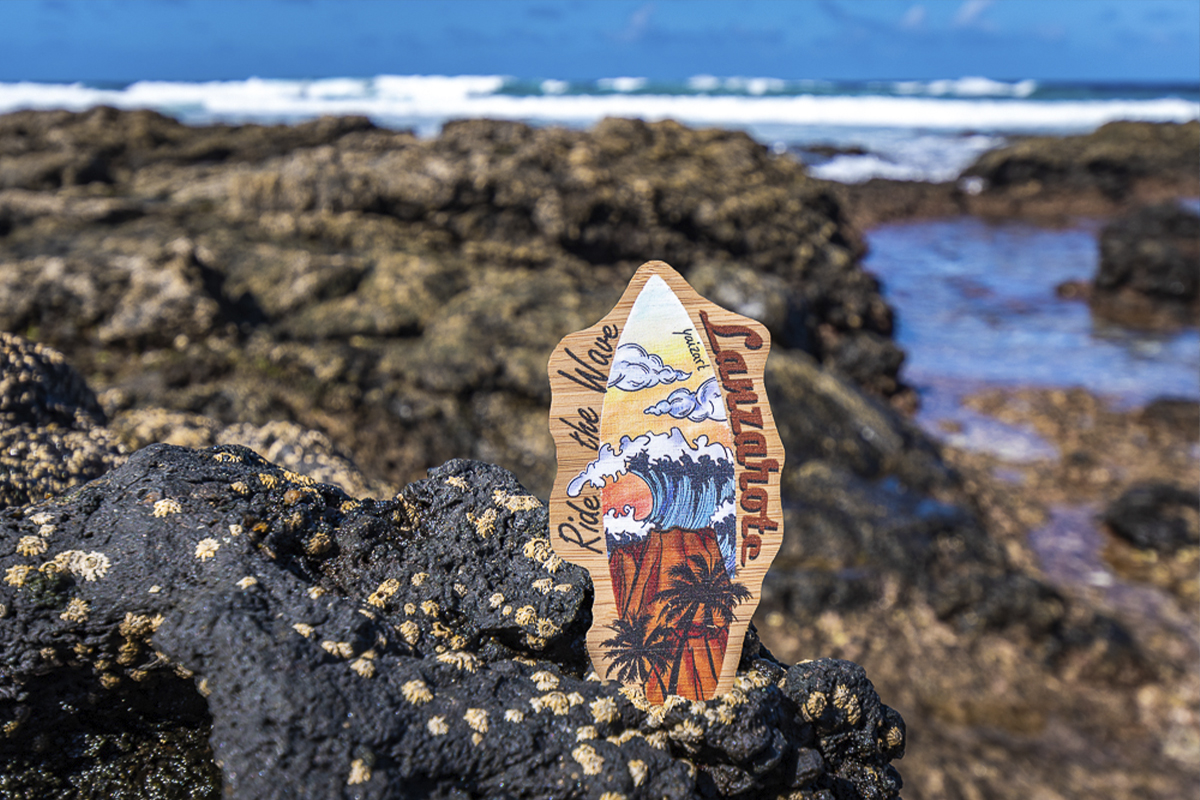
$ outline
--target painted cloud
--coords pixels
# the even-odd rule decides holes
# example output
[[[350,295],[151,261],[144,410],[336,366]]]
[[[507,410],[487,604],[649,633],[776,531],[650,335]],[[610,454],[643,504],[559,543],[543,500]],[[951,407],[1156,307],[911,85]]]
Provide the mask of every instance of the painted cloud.
[[[619,346],[616,351],[615,359],[610,372],[608,387],[629,391],[636,391],[689,378],[691,374],[667,366],[659,356],[648,352],[637,343],[626,343]]]

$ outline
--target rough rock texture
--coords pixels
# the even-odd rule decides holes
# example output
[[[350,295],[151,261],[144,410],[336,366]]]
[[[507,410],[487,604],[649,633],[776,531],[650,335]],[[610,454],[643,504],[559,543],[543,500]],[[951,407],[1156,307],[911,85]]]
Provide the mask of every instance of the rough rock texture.
[[[536,492],[549,490],[554,452],[543,418],[550,394],[544,364],[561,336],[591,324],[611,308],[636,266],[661,257],[738,311],[767,321],[778,348],[808,353],[881,397],[908,396],[896,377],[903,355],[891,340],[892,317],[876,282],[858,264],[863,247],[828,191],[789,156],[775,156],[743,134],[609,119],[588,133],[489,121],[453,122],[433,141],[373,128],[362,120],[320,120],[295,129],[243,126],[186,127],[151,113],[99,109],[80,114],[30,112],[0,118],[5,149],[0,158],[0,201],[8,231],[0,237],[0,327],[61,348],[104,396],[109,411],[154,407],[204,415],[225,425],[286,420],[323,433],[372,475],[398,486],[451,457],[472,455],[516,469]],[[97,212],[104,202],[125,211]]]
[[[125,451],[103,426],[107,419],[96,398],[77,371],[67,363],[61,353],[0,331],[0,468],[0,508],[37,501],[104,473],[123,460]]]
[[[1106,316],[1128,323],[1147,317],[1168,317],[1178,323],[1196,323],[1200,316],[1200,215],[1174,202],[1138,209],[1109,223],[1100,234],[1100,264],[1094,279],[1094,290],[1091,296],[1092,307]]]
[[[357,496],[387,496],[394,493],[386,484],[367,480],[350,460],[323,435],[286,421],[257,426],[244,423],[226,426],[202,416],[151,408],[123,412],[110,422],[93,392],[57,350],[0,332],[0,464],[5,468],[0,480],[0,509],[39,501],[102,474],[123,462],[128,453],[155,442],[201,447],[216,444],[238,444],[250,447],[278,464],[318,481],[332,483]]]
[[[1170,556],[1182,548],[1200,546],[1200,497],[1195,490],[1166,483],[1157,482],[1135,485],[1117,498],[1105,512],[1104,517],[1106,523],[1115,534],[1139,549],[1156,551]]]
[[[1111,122],[1088,135],[1065,137],[1032,137],[984,154],[962,174],[966,177],[980,177],[986,182],[984,191],[1017,190],[1030,194],[1046,191],[1085,193],[1094,191],[1114,199],[1120,199],[1133,191],[1139,181],[1157,180],[1182,186],[1197,179],[1200,168],[1200,122],[1183,123]]]
[[[1132,479],[1191,476],[1194,412],[1165,402],[1125,419],[1071,395],[1046,416],[1068,458],[1021,470],[1022,483],[1003,488],[1010,465],[980,464],[943,452],[890,408],[904,396],[878,379],[899,362],[874,308],[875,284],[854,265],[858,246],[825,188],[738,135],[612,121],[586,135],[483,122],[457,125],[433,142],[365,128],[269,157],[151,164],[115,181],[9,195],[3,208],[63,208],[39,215],[24,210],[0,241],[0,319],[39,339],[59,343],[98,390],[120,440],[132,447],[158,439],[205,447],[230,425],[288,420],[324,434],[375,479],[396,485],[448,457],[470,455],[514,467],[534,493],[546,492],[554,458],[545,429],[544,361],[560,333],[585,326],[607,311],[644,252],[605,262],[626,240],[665,250],[706,295],[768,323],[776,340],[767,371],[773,407],[787,446],[788,539],[767,581],[757,624],[774,651],[790,661],[830,655],[862,663],[881,693],[905,715],[914,744],[905,760],[905,797],[1000,800],[1048,797],[1176,798],[1200,781],[1196,628],[1183,610],[1152,626],[1120,604],[1128,585],[1074,587],[1043,567],[1028,539],[1051,515],[1026,497],[1043,478],[1108,502]],[[111,757],[129,765],[144,751],[169,772],[179,762],[143,743],[177,735],[204,738],[194,697],[164,725],[152,705],[125,700],[120,724],[161,738],[126,737]],[[1120,574],[1166,587],[1194,607],[1197,547],[1156,562],[1126,544]],[[786,765],[755,745],[768,774],[798,780],[831,761],[820,745],[800,744]],[[426,619],[413,593],[415,634],[447,639],[451,622]],[[845,753],[869,745],[869,734],[819,734]],[[811,687],[838,673],[852,695],[850,668],[819,662]],[[745,777],[709,762],[708,776],[731,792]],[[863,786],[842,761],[832,796]],[[514,653],[533,652],[522,628],[500,644]],[[460,739],[465,711],[439,714]],[[587,677],[556,656],[561,682]],[[891,780],[877,763],[862,776]],[[360,778],[375,754],[358,753]],[[202,641],[191,658],[212,659]],[[1022,397],[998,404],[1016,414]],[[372,661],[402,657],[381,649]]]
[[[996,218],[1022,217],[1057,222],[1080,216],[1108,216],[1131,208],[1200,194],[1200,123],[1112,122],[1087,135],[1019,138],[1007,145],[982,154],[955,182],[935,183],[873,179],[862,184],[829,186],[846,210],[847,217],[861,230],[892,220],[955,216],[967,214]]]
[[[713,797],[897,798],[901,779],[888,762],[904,754],[904,721],[883,704],[858,665],[826,659],[783,668],[750,636],[734,691],[704,704],[675,700],[658,707],[589,673],[582,640],[590,619],[591,588],[584,571],[555,559],[546,546],[546,509],[501,468],[468,461],[451,461],[389,502],[360,501],[272,465],[240,446],[194,450],[156,444],[133,455],[122,467],[60,499],[0,515],[0,788],[4,796],[231,797],[661,798]]]

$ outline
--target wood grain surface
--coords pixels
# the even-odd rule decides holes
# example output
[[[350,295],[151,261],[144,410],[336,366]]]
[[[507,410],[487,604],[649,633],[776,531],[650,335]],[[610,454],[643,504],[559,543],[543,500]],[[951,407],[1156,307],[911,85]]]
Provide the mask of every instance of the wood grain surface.
[[[614,310],[593,326],[563,338],[548,362],[552,393],[550,428],[557,446],[558,470],[550,504],[550,539],[559,557],[590,570],[596,593],[587,647],[599,676],[642,688],[652,704],[674,694],[704,700],[731,690],[744,636],[760,595],[763,579],[784,535],[779,481],[785,457],[762,382],[770,341],[765,326],[706,301],[669,265],[653,260],[638,269]],[[694,495],[659,490],[674,477],[677,465],[693,471],[679,479],[692,490],[702,478],[718,489],[695,494],[695,508],[679,508],[680,498]],[[639,346],[646,341],[669,343],[658,348],[668,359]],[[648,373],[629,362],[629,353],[651,364]],[[661,453],[670,448],[683,455],[671,465]],[[654,524],[654,520],[686,518],[694,510],[688,523]],[[607,510],[615,543],[610,547],[604,525]],[[711,524],[697,522],[717,503]],[[640,527],[641,533],[621,538],[627,528]],[[736,517],[729,528],[729,502]],[[628,460],[633,452],[643,453],[639,461]],[[619,347],[623,358],[614,376]],[[727,454],[712,460],[701,453]]]

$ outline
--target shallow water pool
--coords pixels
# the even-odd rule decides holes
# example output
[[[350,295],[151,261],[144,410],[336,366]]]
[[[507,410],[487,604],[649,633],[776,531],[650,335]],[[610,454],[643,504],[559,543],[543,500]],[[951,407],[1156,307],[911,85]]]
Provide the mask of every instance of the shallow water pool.
[[[922,408],[918,421],[941,438],[976,449],[1003,450],[1016,461],[1053,457],[1053,449],[1030,433],[989,421],[960,406],[962,397],[993,386],[1082,387],[1126,405],[1138,405],[1160,396],[1200,398],[1200,335],[1195,328],[1165,333],[1132,330],[1093,319],[1085,302],[1058,298],[1054,287],[1067,280],[1089,280],[1098,265],[1097,222],[1083,222],[1068,228],[1050,229],[1019,222],[991,224],[969,217],[959,219],[897,223],[878,227],[866,234],[871,249],[864,265],[884,282],[885,296],[897,313],[896,339],[908,355],[901,377],[921,392]],[[938,424],[947,419],[957,423],[950,435]]]

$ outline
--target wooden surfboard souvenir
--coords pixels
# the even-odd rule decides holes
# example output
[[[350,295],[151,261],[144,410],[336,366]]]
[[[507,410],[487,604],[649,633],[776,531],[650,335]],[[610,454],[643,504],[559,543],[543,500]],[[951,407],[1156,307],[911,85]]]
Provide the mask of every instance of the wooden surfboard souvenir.
[[[638,269],[616,307],[596,325],[563,338],[548,363],[552,394],[550,428],[557,445],[558,469],[550,504],[550,536],[559,557],[589,569],[596,590],[588,649],[600,678],[642,688],[649,702],[660,705],[670,694],[702,701],[731,690],[746,629],[759,599],[763,578],[782,541],[783,527],[779,483],[784,455],[762,382],[770,340],[765,326],[706,301],[668,264],[652,260]]]

